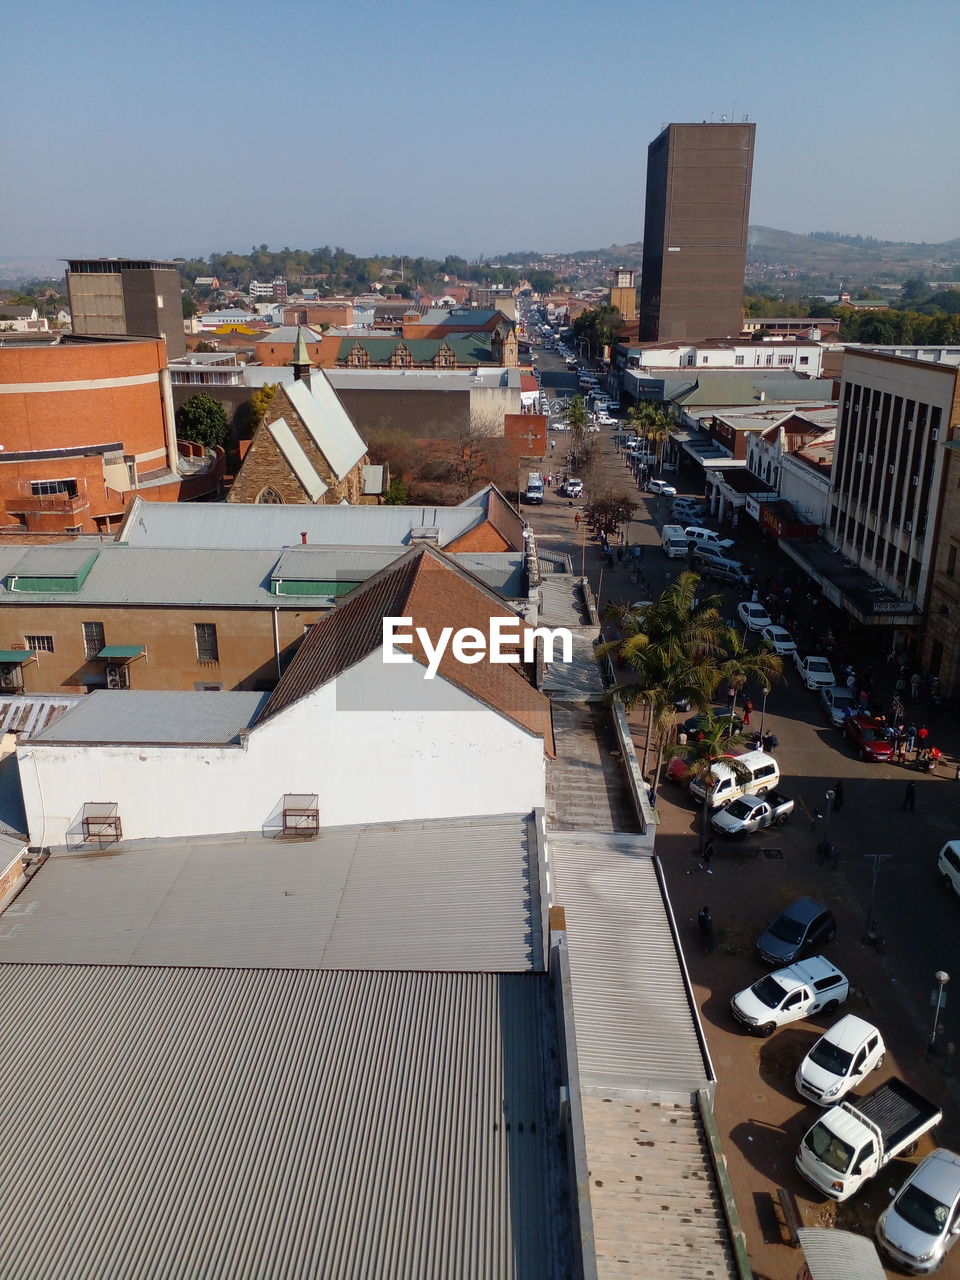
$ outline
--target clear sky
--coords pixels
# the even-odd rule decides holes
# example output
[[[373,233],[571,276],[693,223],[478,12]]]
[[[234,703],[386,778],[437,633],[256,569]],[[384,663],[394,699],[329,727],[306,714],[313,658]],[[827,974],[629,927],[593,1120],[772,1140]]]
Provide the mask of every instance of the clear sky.
[[[748,117],[758,124],[751,222],[794,231],[828,230],[930,242],[960,237],[958,6],[946,0],[816,0],[781,5],[738,0],[484,0],[163,0],[7,0],[2,9],[0,168],[6,189],[0,226],[0,255],[205,255],[214,250],[338,244],[356,253],[495,254],[514,249],[587,249],[641,239],[646,147],[664,122]]]

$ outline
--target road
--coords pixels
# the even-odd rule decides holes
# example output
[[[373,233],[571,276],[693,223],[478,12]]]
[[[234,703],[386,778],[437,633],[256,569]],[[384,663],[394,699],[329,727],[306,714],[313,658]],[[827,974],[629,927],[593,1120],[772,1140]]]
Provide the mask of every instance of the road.
[[[787,825],[716,853],[708,877],[695,855],[698,816],[685,793],[666,786],[658,801],[657,851],[664,864],[718,1077],[717,1108],[738,1202],[756,1271],[771,1277],[794,1277],[797,1256],[776,1243],[769,1198],[779,1185],[794,1192],[806,1223],[835,1222],[867,1233],[910,1167],[899,1161],[844,1207],[822,1202],[792,1168],[793,1150],[817,1112],[794,1093],[791,1076],[799,1060],[828,1023],[816,1020],[787,1027],[765,1042],[737,1031],[728,1012],[729,997],[761,974],[752,946],[763,926],[789,901],[809,893],[832,905],[839,922],[838,938],[825,950],[856,987],[847,1009],[877,1023],[888,1045],[887,1062],[870,1086],[894,1072],[944,1107],[945,1116],[937,1141],[960,1151],[960,1087],[947,1077],[946,1045],[960,1043],[960,898],[945,889],[936,874],[936,855],[945,840],[960,837],[960,782],[954,778],[960,747],[960,726],[930,726],[947,760],[935,777],[898,766],[862,763],[821,713],[819,700],[801,685],[791,662],[767,701],[765,727],[776,732],[783,790],[798,800],[798,810]],[[629,532],[629,542],[645,545],[644,574],[654,595],[685,564],[667,560],[659,548],[658,528],[668,521],[669,499],[641,496],[607,432],[601,442],[603,483],[636,494],[642,503]],[[556,541],[567,538],[577,571],[583,566],[603,601],[636,599],[638,590],[623,567],[604,566],[595,544],[574,528],[564,501],[549,493],[543,508],[526,511],[535,530]],[[785,559],[744,520],[737,533],[738,553],[759,575],[783,573]],[[823,865],[816,850],[825,833],[825,794],[842,777],[846,803],[830,820],[829,837],[839,850],[839,866]],[[952,975],[935,1058],[926,1060],[934,1013],[929,998],[939,968]],[[702,952],[694,918],[704,902],[711,907],[721,943],[717,955],[707,958]],[[541,351],[538,361],[547,394],[573,383],[560,358]],[[872,914],[885,941],[881,949],[863,943],[875,856],[882,856]],[[879,653],[871,653],[879,699],[889,702],[898,673]],[[681,492],[703,492],[694,472],[670,474]],[[906,782],[917,782],[916,813],[901,810]],[[937,1274],[960,1278],[960,1245]],[[907,718],[927,719],[927,708],[907,704]],[[739,597],[727,596],[727,617],[733,614]],[[759,709],[762,697],[756,689],[750,694]]]

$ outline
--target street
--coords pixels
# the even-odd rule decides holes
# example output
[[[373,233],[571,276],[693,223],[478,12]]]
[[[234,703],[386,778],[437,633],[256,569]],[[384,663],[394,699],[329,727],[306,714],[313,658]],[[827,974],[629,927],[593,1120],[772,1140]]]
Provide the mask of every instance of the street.
[[[815,896],[834,909],[838,935],[823,951],[850,979],[853,994],[844,1009],[877,1024],[887,1044],[886,1060],[861,1093],[895,1073],[944,1109],[944,1120],[920,1152],[939,1144],[960,1150],[960,1094],[948,1048],[960,1042],[960,898],[943,886],[936,870],[937,854],[946,840],[960,837],[960,783],[955,777],[960,749],[960,725],[934,723],[925,704],[906,702],[906,720],[928,721],[944,756],[936,774],[918,773],[910,765],[864,763],[824,715],[818,696],[806,690],[787,657],[783,679],[767,698],[764,728],[779,738],[780,789],[798,803],[788,823],[725,846],[718,840],[708,875],[696,855],[699,815],[685,790],[665,783],[657,800],[659,820],[656,848],[666,874],[718,1079],[716,1108],[734,1189],[756,1274],[793,1280],[797,1255],[778,1242],[771,1197],[781,1186],[794,1194],[805,1224],[849,1226],[866,1234],[912,1166],[899,1159],[843,1206],[824,1201],[792,1168],[796,1145],[819,1111],[793,1089],[793,1071],[814,1040],[836,1018],[794,1023],[762,1041],[738,1030],[729,1013],[729,997],[765,972],[752,951],[758,934],[783,906],[804,895]],[[549,491],[541,508],[524,506],[524,515],[550,550],[566,545],[576,572],[585,571],[602,605],[658,593],[687,562],[668,560],[660,548],[659,528],[669,521],[670,498],[641,495],[608,430],[601,435],[601,485],[633,495],[641,502],[627,535],[630,545],[644,545],[643,588],[631,581],[626,565],[607,565],[584,522],[576,529],[573,506]],[[735,554],[760,577],[782,574],[788,561],[750,520],[741,518]],[[882,636],[864,660],[874,666],[874,699],[888,708],[900,670],[886,658]],[[538,364],[547,396],[576,384],[559,355],[540,350]],[[931,1001],[938,969],[949,974],[933,1058],[927,1058],[935,1011]],[[716,954],[705,956],[695,917],[705,903],[711,909],[719,944]],[[702,478],[692,468],[668,474],[680,493],[703,492]],[[826,793],[842,778],[845,803],[827,819]],[[937,1272],[942,1277],[960,1277],[960,1245]],[[875,871],[875,895],[869,918],[882,942],[864,944]],[[907,782],[916,782],[916,812],[902,809]],[[827,835],[837,850],[836,865],[817,854]],[[746,689],[756,706],[751,728],[760,721],[761,690]],[[742,596],[726,595],[724,615],[731,618]],[[635,739],[642,752],[643,735],[638,726]]]

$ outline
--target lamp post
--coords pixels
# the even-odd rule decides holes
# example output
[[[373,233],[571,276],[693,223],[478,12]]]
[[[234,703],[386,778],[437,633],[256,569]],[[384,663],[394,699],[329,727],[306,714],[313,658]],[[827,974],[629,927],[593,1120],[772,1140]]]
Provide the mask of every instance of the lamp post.
[[[944,989],[949,981],[949,973],[939,969],[934,976],[937,983],[935,1013],[927,1050],[927,1058],[933,1057],[939,1029],[939,1019],[944,1000]]]
[[[867,910],[862,942],[866,944],[879,941],[878,936],[874,935],[873,924],[873,913],[880,867],[882,862],[894,855],[886,855],[874,854],[863,856],[873,859],[873,873],[870,897]]]
[[[764,686],[761,709],[760,733],[762,738],[764,736],[765,718],[765,711],[767,698],[769,691],[768,687]]]

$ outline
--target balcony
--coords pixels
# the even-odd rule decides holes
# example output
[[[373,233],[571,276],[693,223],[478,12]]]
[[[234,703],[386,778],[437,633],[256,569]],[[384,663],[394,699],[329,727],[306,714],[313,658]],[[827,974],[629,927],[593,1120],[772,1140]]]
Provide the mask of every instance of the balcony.
[[[89,509],[89,502],[85,480],[72,481],[73,490],[49,493],[35,493],[33,485],[29,482],[19,481],[12,485],[6,496],[5,502],[7,511],[12,514],[29,515],[49,514],[72,515]]]

